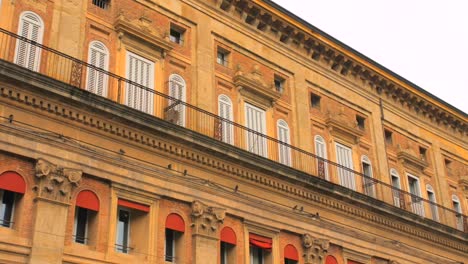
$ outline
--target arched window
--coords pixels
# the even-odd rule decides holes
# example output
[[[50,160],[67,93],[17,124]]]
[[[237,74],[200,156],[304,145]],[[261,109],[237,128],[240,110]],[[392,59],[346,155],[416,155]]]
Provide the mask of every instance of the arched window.
[[[179,214],[172,213],[167,216],[166,220],[165,229],[165,262],[173,262],[182,263],[181,258],[183,258],[183,253],[177,253],[183,251],[183,235],[185,231],[185,222]]]
[[[0,174],[0,226],[7,227],[12,227],[14,220],[15,209],[18,199],[25,193],[26,189],[26,184],[22,176],[15,172],[8,171]]]
[[[87,90],[98,95],[106,97],[108,88],[108,75],[105,73],[91,67],[88,67],[86,86],[86,90]],[[105,71],[108,71],[109,59],[109,53],[107,47],[102,43],[98,41],[93,41],[89,43],[88,59],[88,63],[96,67]]]
[[[221,231],[220,234],[220,242],[221,240],[220,246],[220,250],[221,264],[237,263],[236,262],[236,250],[235,250],[237,242],[237,238],[235,233],[233,229],[229,227],[225,226]]]
[[[439,221],[438,210],[436,198],[435,193],[433,187],[429,184],[427,184],[426,187],[427,196],[430,203],[429,204],[431,210],[431,214],[432,220],[437,221]]]
[[[285,121],[281,119],[277,121],[277,127],[278,139],[280,142],[278,143],[279,155],[279,162],[286,165],[291,166],[291,150],[289,145],[290,143],[290,132],[289,127],[286,121]]]
[[[18,32],[18,35],[40,44],[42,44],[44,25],[42,19],[36,14],[30,11],[24,11],[20,16]],[[30,70],[35,71],[39,71],[41,49],[38,47],[27,41],[18,39],[16,44],[15,59],[15,63]]]
[[[216,130],[217,128],[215,137],[220,140],[227,143],[232,144],[234,143],[234,132],[232,124],[223,120],[217,124]],[[219,116],[223,118],[232,122],[233,120],[233,111],[232,102],[228,96],[224,95],[220,95],[218,98],[218,110]]]
[[[97,230],[97,212],[99,211],[100,205],[99,199],[95,193],[89,190],[83,190],[78,194],[76,199],[75,216],[74,231],[73,238],[74,242],[84,244],[88,244],[96,242],[95,237]]]
[[[402,207],[404,204],[404,199],[403,195],[400,191],[401,187],[400,178],[398,172],[395,170],[397,169],[391,168],[390,171],[392,188],[393,200],[394,206],[398,207]]]
[[[319,158],[317,160],[317,167],[318,175],[319,177],[324,179],[329,180],[328,169],[328,163],[326,162],[327,158],[327,151],[325,141],[322,136],[316,135],[314,140],[315,142],[315,148],[316,154]]]
[[[285,246],[284,251],[284,263],[287,264],[297,264],[299,259],[299,255],[297,250],[293,245],[289,244]]]
[[[176,124],[181,126],[185,126],[185,106],[182,102],[186,102],[186,83],[184,79],[180,75],[176,74],[171,74],[169,78],[169,95],[173,99],[169,99],[169,105],[167,109],[167,115],[173,117],[169,120]]]
[[[363,185],[363,189],[365,194],[372,197],[375,197],[375,189],[374,187],[375,183],[373,179],[372,167],[371,164],[370,160],[367,156],[363,155],[361,158],[362,173],[364,174]]]
[[[459,198],[455,195],[452,195],[453,210],[454,209],[456,213],[455,215],[456,219],[456,228],[462,231],[464,231],[464,223],[463,214]]]

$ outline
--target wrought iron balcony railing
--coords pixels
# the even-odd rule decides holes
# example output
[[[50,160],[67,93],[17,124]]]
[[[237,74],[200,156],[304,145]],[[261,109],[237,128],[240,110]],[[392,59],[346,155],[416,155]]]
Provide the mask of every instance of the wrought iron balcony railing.
[[[381,181],[349,168],[263,134],[172,97],[134,82],[127,79],[20,36],[0,28],[0,59],[23,66],[46,76],[73,86],[79,89],[85,89],[103,96],[118,103],[127,105],[188,129],[247,151],[306,173],[314,177],[318,177],[341,185],[415,214],[463,231],[468,232],[468,217],[459,212],[435,203]],[[141,98],[150,98],[151,107],[142,108],[141,103],[135,105],[130,104],[126,97],[137,94]],[[22,50],[26,52],[28,60],[19,57],[17,49],[22,44]]]

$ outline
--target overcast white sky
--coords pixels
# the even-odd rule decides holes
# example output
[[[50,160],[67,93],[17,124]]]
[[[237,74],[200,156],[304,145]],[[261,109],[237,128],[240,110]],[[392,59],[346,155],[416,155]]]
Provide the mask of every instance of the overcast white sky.
[[[273,0],[273,1],[325,32],[373,60],[464,112],[468,114],[468,0],[315,0]]]

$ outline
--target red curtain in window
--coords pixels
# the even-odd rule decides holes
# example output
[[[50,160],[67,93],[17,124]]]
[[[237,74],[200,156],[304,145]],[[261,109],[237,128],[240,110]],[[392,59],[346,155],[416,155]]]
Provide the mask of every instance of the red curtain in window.
[[[7,171],[9,172],[5,172],[0,175],[0,189],[1,189],[18,193],[24,194],[26,189],[26,184],[22,176],[15,172]]]
[[[326,257],[326,261],[325,264],[338,264],[338,263],[335,257],[333,256],[329,255]]]
[[[147,205],[142,204],[135,202],[130,201],[122,199],[118,199],[118,205],[121,206],[137,210],[145,212],[149,212],[150,211],[150,207]]]
[[[291,260],[298,261],[299,259],[298,252],[296,248],[293,245],[289,244],[285,246],[284,253],[284,258],[290,259]]]
[[[171,213],[173,214],[169,214],[166,219],[166,228],[180,232],[185,232],[185,223],[181,216],[177,215],[179,214]]]
[[[99,211],[100,205],[97,195],[93,192],[89,190],[82,190],[78,195],[76,199],[76,206],[87,209],[95,211]]]
[[[251,245],[264,249],[268,249],[268,250],[272,248],[272,239],[258,235],[250,233],[249,234],[249,241]]]
[[[224,227],[221,231],[221,236],[220,234],[221,240],[222,242],[229,243],[229,244],[236,245],[237,240],[236,235],[232,228],[228,227]]]

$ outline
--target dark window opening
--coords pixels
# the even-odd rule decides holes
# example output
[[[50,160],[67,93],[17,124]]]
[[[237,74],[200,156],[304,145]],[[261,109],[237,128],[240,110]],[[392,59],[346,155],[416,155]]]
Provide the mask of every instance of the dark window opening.
[[[275,76],[274,81],[274,85],[277,92],[283,93],[284,91],[285,80],[282,78],[278,76]]]
[[[170,31],[170,35],[169,37],[171,42],[177,43],[178,44],[182,44],[183,42],[183,38],[185,30],[181,28],[177,27],[173,25],[171,25]]]
[[[321,97],[315,94],[311,94],[311,107],[318,108],[320,108]]]
[[[221,65],[226,66],[228,65],[229,53],[229,51],[227,51],[219,47],[218,46],[217,53],[217,63]]]
[[[393,140],[392,136],[393,138],[392,132],[388,130],[384,130],[385,139],[385,143],[389,144],[387,145],[391,145],[393,144]]]
[[[424,147],[419,147],[420,158],[425,161],[426,161],[427,157],[426,158],[427,153],[427,149],[423,148]]]
[[[15,198],[15,193],[10,191],[4,190],[0,190],[0,197],[1,201],[0,208],[0,225],[4,227],[11,227],[12,223],[12,219],[14,210]]]
[[[108,9],[110,4],[110,0],[92,0],[93,5],[98,6],[99,8],[107,10]]]
[[[220,253],[221,257],[221,264],[234,264],[235,262],[235,255],[234,253],[235,245],[229,243],[223,242],[221,242],[221,249]]]
[[[365,118],[361,116],[357,115],[356,118],[357,125],[359,129],[364,130],[365,128]]]
[[[130,222],[130,212],[125,210],[120,209],[118,215],[117,232],[116,247],[116,251],[119,252],[124,253],[128,253],[130,249],[129,246],[129,234],[130,230],[129,226]]]
[[[88,218],[89,213],[87,209],[79,207],[76,207],[76,217],[75,222],[76,220],[75,240],[76,243],[87,244],[87,239]]]
[[[261,248],[253,246],[250,246],[250,252],[251,264],[264,264],[264,250]]]
[[[285,258],[284,260],[284,264],[297,264],[298,262],[297,261]]]

